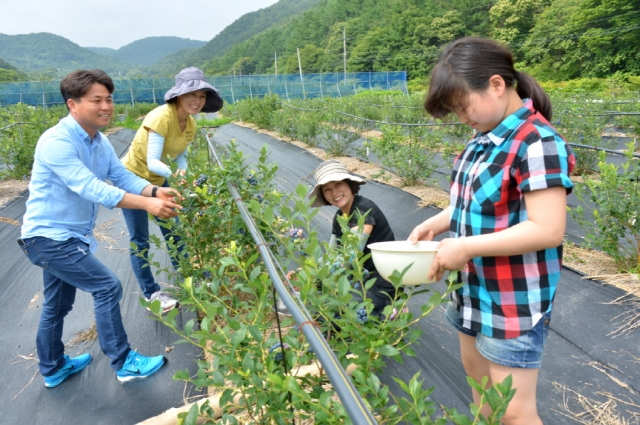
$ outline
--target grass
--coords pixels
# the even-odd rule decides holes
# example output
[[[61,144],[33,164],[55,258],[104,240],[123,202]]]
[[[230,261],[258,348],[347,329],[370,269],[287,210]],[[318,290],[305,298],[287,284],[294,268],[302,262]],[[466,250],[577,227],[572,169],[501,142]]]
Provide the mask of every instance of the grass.
[[[228,117],[220,117],[212,120],[206,119],[205,118],[197,119],[196,121],[199,127],[220,127],[220,126],[228,124],[232,122],[232,119]]]

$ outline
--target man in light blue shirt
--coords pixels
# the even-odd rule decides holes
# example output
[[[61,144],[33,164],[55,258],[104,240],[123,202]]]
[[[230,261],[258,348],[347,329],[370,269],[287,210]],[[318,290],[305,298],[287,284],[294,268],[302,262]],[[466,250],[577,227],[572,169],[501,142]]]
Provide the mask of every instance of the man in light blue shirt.
[[[109,124],[114,110],[112,95],[114,88],[113,80],[101,70],[73,71],[60,82],[60,89],[70,114],[44,133],[37,143],[21,237],[18,243],[32,263],[43,268],[44,298],[37,336],[37,348],[40,371],[48,388],[57,386],[72,374],[81,371],[91,360],[91,355],[86,353],[74,358],[65,355],[62,339],[64,317],[72,309],[77,289],[91,293],[93,297],[98,337],[102,351],[110,358],[118,380],[122,382],[146,377],[160,369],[165,363],[164,356],[146,357],[131,349],[122,322],[119,302],[123,293],[121,283],[115,274],[100,262],[94,255],[97,246],[93,233],[99,206],[140,209],[162,218],[175,217],[180,206],[174,202],[172,189],[157,187],[129,172],[117,157],[109,141],[99,130]],[[104,182],[107,178],[113,185]]]

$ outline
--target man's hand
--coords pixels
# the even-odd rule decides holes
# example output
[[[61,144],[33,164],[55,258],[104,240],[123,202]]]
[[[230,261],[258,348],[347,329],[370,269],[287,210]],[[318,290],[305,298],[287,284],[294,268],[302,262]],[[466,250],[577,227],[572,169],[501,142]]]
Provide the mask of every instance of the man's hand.
[[[158,188],[157,190],[156,197],[141,196],[129,193],[126,193],[122,199],[116,206],[122,208],[137,209],[144,210],[160,218],[165,219],[177,216],[178,209],[179,211],[183,207],[174,201],[174,193],[173,189],[167,188]]]
[[[183,208],[178,204],[170,200],[164,200],[159,197],[153,198],[146,198],[147,204],[144,209],[151,214],[162,219],[166,219],[177,216],[177,211]]]
[[[160,187],[157,189],[156,196],[157,198],[165,201],[174,202],[180,201],[184,200],[184,196],[183,198],[178,191],[172,188],[168,187]]]

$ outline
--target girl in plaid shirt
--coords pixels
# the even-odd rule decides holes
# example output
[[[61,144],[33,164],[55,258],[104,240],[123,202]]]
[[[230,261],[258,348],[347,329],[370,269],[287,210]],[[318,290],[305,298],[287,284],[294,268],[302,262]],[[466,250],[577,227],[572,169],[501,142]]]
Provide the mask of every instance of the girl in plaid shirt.
[[[504,46],[492,40],[467,36],[448,45],[432,71],[425,106],[426,111],[437,119],[453,113],[476,132],[454,163],[451,180],[450,207],[414,228],[409,238],[413,242],[430,239],[449,230],[450,237],[442,240],[428,277],[440,279],[446,270],[462,270],[459,276],[464,285],[454,293],[446,314],[447,318],[458,331],[462,360],[466,373],[478,382],[486,375],[491,382],[501,382],[511,374],[516,392],[501,423],[536,425],[542,424],[536,409],[536,386],[551,316],[552,304],[561,269],[563,240],[566,222],[566,197],[573,186],[569,178],[575,163],[575,157],[565,140],[551,125],[551,106],[549,98],[532,76],[515,70],[512,53]],[[479,394],[473,389],[474,404],[480,404]],[[486,416],[491,410],[487,404],[481,412]]]

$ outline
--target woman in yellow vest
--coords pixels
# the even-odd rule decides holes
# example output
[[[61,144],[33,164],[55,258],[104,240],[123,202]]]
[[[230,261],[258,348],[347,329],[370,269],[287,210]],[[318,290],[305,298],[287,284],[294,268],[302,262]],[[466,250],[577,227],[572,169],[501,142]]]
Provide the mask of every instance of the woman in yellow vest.
[[[157,186],[169,187],[166,180],[171,174],[171,168],[161,160],[168,158],[175,161],[181,174],[187,169],[187,148],[194,139],[196,132],[196,122],[192,116],[201,112],[217,112],[223,107],[223,101],[218,90],[206,82],[204,73],[198,68],[190,67],[182,70],[175,78],[175,85],[164,96],[165,104],[154,109],[144,119],[123,161],[126,168]],[[134,273],[145,297],[148,301],[159,300],[164,312],[168,311],[177,306],[177,301],[167,294],[161,291],[152,274],[147,258],[149,247],[149,226],[148,213],[142,210],[122,209],[130,236],[130,241],[135,245],[135,249],[130,249],[130,258]],[[179,240],[164,227],[160,225],[161,232],[166,240],[172,237],[176,246],[180,247]],[[177,270],[177,263],[171,255],[173,265]],[[145,256],[140,258],[139,252]]]

